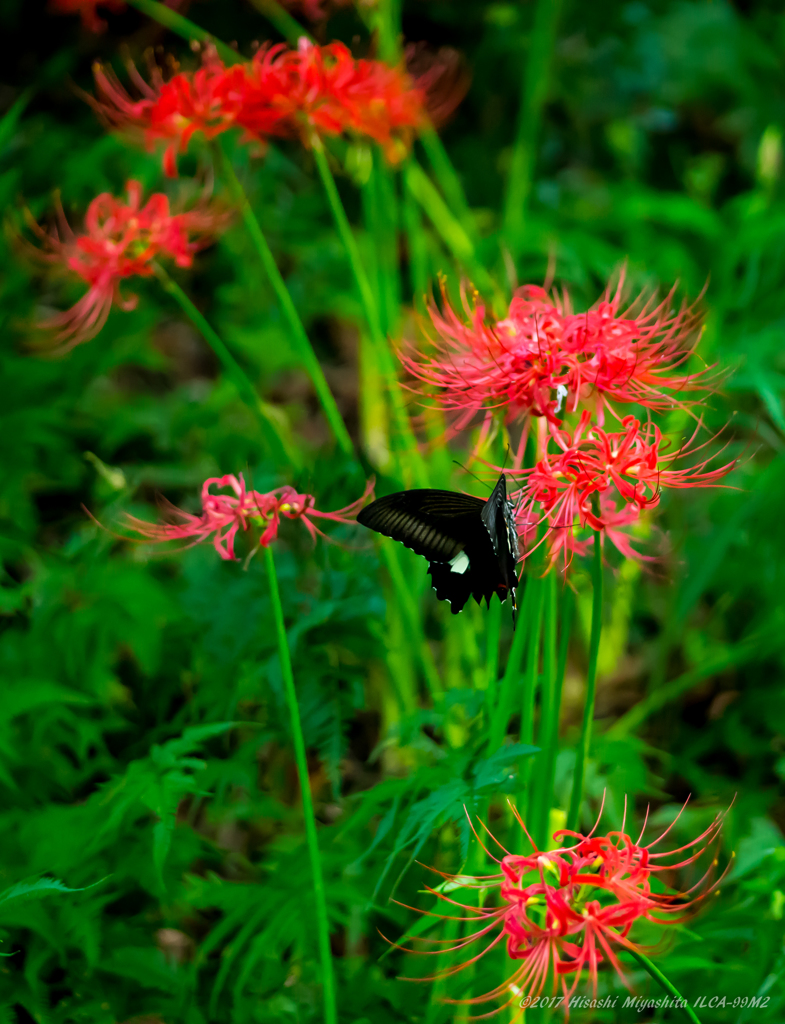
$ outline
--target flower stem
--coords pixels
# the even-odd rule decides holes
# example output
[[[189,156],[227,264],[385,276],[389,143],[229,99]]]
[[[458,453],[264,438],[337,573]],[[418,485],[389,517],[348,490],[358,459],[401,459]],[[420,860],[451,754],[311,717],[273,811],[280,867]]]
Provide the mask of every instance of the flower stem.
[[[533,593],[533,578],[526,578],[523,600],[519,610],[518,621],[502,679],[498,689],[499,694],[497,704],[491,719],[487,749],[487,756],[490,756],[498,750],[504,740],[511,715],[516,679],[520,670],[520,665],[529,631]]]
[[[581,736],[577,754],[570,805],[567,817],[566,828],[572,831],[578,827],[585,771],[590,746],[595,703],[597,665],[602,626],[603,580],[601,533],[597,530],[594,534],[592,581],[593,592],[592,613],[585,703]]]
[[[329,924],[323,874],[307,764],[306,751],[293,675],[292,667],[272,548],[268,545],[264,551],[285,692],[290,718],[295,757],[301,792],[306,838],[311,864],[314,902],[317,920],[317,935],[323,978],[324,1016],[325,1024],[337,1024],[336,994],[329,934]]]
[[[429,689],[432,697],[443,689],[436,664],[422,628],[422,621],[416,613],[414,600],[410,589],[407,585],[397,546],[382,539],[380,547],[381,555],[391,579],[402,618],[407,630],[410,644],[416,651]]]
[[[546,100],[557,27],[562,0],[537,0],[526,62],[516,138],[508,177],[504,219],[507,241],[515,249],[519,248],[525,219],[525,210],[532,184],[535,152],[543,108]]]
[[[551,837],[548,833],[549,820],[553,791],[560,716],[561,701],[574,605],[572,591],[565,585],[559,609],[557,614],[555,597],[556,579],[555,574],[551,572],[551,588],[546,609],[545,685],[539,746],[542,750],[539,772],[540,794],[533,834],[541,849],[546,849]],[[553,659],[557,618],[561,628],[558,657],[554,667]]]
[[[355,239],[336,186],[322,141],[318,136],[314,135],[312,147],[318,171],[342,242],[346,251],[367,321],[375,341],[384,341],[383,337],[376,300]]]
[[[400,390],[394,365],[387,340],[382,331],[377,303],[356,242],[333,177],[321,139],[315,134],[311,143],[317,167],[339,235],[344,246],[355,281],[372,340],[378,356],[381,369],[387,381],[390,399],[397,428],[413,469],[413,475],[418,485],[423,486],[427,483],[425,471]]]
[[[224,62],[231,64],[237,63],[243,59],[236,51],[207,31],[166,5],[155,0],[126,0],[129,4],[159,23],[182,37],[187,41],[195,40],[213,45]]]
[[[554,731],[558,733],[558,714],[555,710],[556,672],[556,629],[557,617],[555,572],[551,571],[545,579],[545,597],[543,615],[543,673],[541,693],[541,710],[538,741],[541,753],[537,756],[534,791],[530,814],[532,823],[530,832],[540,848],[545,848],[547,844],[547,828],[550,805],[551,789],[548,785],[547,767],[552,746],[555,742]],[[557,723],[557,728],[554,730],[554,717]]]
[[[402,213],[408,242],[409,262],[409,281],[418,311],[422,311],[427,300],[426,293],[429,282],[428,242],[423,226],[421,209],[406,182],[406,175],[404,171],[404,183],[402,203]]]
[[[313,36],[287,11],[275,0],[250,0],[252,6],[270,22],[292,46],[296,46],[300,38],[304,37],[311,41]]]
[[[476,244],[476,226],[458,175],[436,130],[430,125],[420,132],[420,140],[443,193],[453,213],[461,223],[472,244]]]
[[[234,385],[242,399],[250,409],[258,421],[266,441],[279,457],[291,464],[299,467],[302,461],[299,452],[281,435],[278,411],[260,399],[246,374],[219,336],[183,290],[170,276],[160,264],[153,262],[152,269],[165,291],[174,298],[217,355],[227,375]]]
[[[287,287],[241,183],[229,159],[221,147],[216,143],[214,150],[218,157],[222,173],[238,205],[246,228],[272,286],[288,326],[298,354],[313,384],[328,423],[339,446],[346,455],[354,456],[354,447],[338,408]]]
[[[520,743],[532,746],[534,738],[534,724],[535,700],[538,677],[541,631],[546,584],[546,580],[539,578],[531,578],[528,585],[533,591],[530,615],[529,639],[524,680],[520,730]],[[524,784],[524,792],[519,804],[520,815],[526,820],[530,803],[530,786],[532,759],[528,758],[524,764],[521,773]]]
[[[476,286],[484,293],[498,292],[498,288],[488,273],[476,258],[474,243],[462,223],[455,215],[422,167],[412,158],[407,164],[404,171],[406,188],[422,207],[454,257],[467,268]]]
[[[681,995],[672,983],[646,955],[639,951],[628,948],[627,950],[641,965],[658,984],[672,997],[678,1001],[689,1020],[695,1024],[702,1024],[686,998]]]
[[[488,610],[487,621],[485,632],[486,644],[486,671],[485,676],[490,706],[495,706],[498,683],[499,655],[499,649],[501,629],[502,603],[498,601],[492,601],[491,606]]]

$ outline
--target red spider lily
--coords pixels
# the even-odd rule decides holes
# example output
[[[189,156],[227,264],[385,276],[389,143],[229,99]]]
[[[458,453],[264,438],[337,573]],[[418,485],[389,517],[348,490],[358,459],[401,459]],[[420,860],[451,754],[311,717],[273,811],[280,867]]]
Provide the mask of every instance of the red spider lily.
[[[172,178],[177,174],[176,155],[185,152],[194,133],[201,132],[208,141],[234,125],[243,90],[232,89],[231,69],[226,69],[212,47],[206,47],[203,56],[203,66],[195,72],[179,72],[166,82],[157,66],[151,71],[152,83],[146,83],[133,64],[128,64],[129,75],[142,96],[137,100],[132,99],[111,70],[97,63],[93,66],[98,100],[95,104],[97,110],[110,124],[126,129],[141,130],[146,145],[151,149],[159,140],[167,143],[163,159],[164,172]],[[272,133],[280,116],[271,120],[267,133]]]
[[[624,312],[620,312],[625,275],[623,270],[614,293],[608,285],[603,297],[592,310],[579,314],[572,314],[565,318],[563,346],[579,355],[578,372],[572,382],[573,409],[580,398],[587,399],[593,393],[598,396],[600,409],[609,402],[636,403],[653,410],[666,410],[682,403],[671,393],[712,387],[712,381],[707,370],[681,376],[678,371],[694,352],[694,344],[688,344],[690,337],[698,339],[701,316],[694,306],[683,305],[676,313],[670,311],[675,288],[657,306],[639,296]]]
[[[440,979],[460,972],[503,942],[509,958],[518,963],[508,981],[480,997],[448,1002],[474,1006],[501,998],[507,1001],[484,1017],[493,1016],[517,1002],[522,1010],[549,987],[555,995],[561,987],[566,1013],[585,968],[595,998],[599,965],[607,960],[629,988],[618,954],[623,949],[643,951],[629,936],[635,921],[646,920],[665,925],[681,922],[687,912],[720,884],[707,879],[716,862],[714,858],[704,876],[686,892],[652,892],[651,880],[657,873],[677,871],[696,862],[718,840],[723,816],[718,816],[697,838],[670,852],[656,852],[655,847],[664,839],[685,809],[657,839],[642,845],[646,822],[636,842],[623,830],[596,836],[599,820],[589,835],[563,830],[554,833],[553,840],[573,839],[573,845],[547,851],[539,851],[519,816],[514,812],[534,850],[530,855],[513,855],[491,836],[504,855],[501,859],[492,855],[471,826],[484,851],[500,866],[501,874],[471,878],[436,871],[446,882],[425,890],[469,916],[445,917],[478,926],[468,935],[451,943],[419,938],[415,941],[444,945],[441,949],[407,951],[436,955],[465,948],[480,939],[490,939],[483,950],[467,961],[436,974]],[[475,906],[457,901],[444,892],[457,889],[498,889],[498,906]]]
[[[217,232],[228,223],[227,214],[203,204],[187,212],[171,214],[168,196],[155,192],[142,207],[142,186],[138,181],[129,180],[126,185],[128,200],[127,204],[108,193],[102,193],[92,200],[86,212],[83,235],[74,235],[58,202],[58,217],[61,233],[48,234],[31,219],[30,224],[49,251],[44,255],[49,261],[60,263],[89,284],[88,292],[69,310],[48,318],[40,326],[58,329],[57,341],[66,350],[95,336],[104,325],[113,304],[126,311],[135,308],[137,296],[122,297],[119,284],[124,278],[152,276],[154,260],[159,257],[172,258],[179,267],[192,265],[194,253],[209,243]]]
[[[239,529],[246,531],[250,523],[263,529],[257,545],[267,548],[277,537],[281,517],[302,521],[315,541],[317,534],[324,536],[311,520],[316,517],[343,523],[350,522],[373,491],[374,481],[369,481],[362,496],[351,504],[334,512],[323,512],[316,509],[314,496],[298,493],[293,487],[287,485],[266,493],[246,489],[243,474],[206,479],[201,490],[202,514],[195,515],[169,505],[167,510],[178,523],[154,524],[127,515],[124,523],[150,541],[157,543],[172,540],[194,538],[190,547],[211,536],[216,551],[223,560],[238,560],[234,551],[234,540]],[[215,494],[210,491],[211,486],[231,489],[232,494]]]
[[[481,410],[505,409],[511,418],[527,413],[547,417],[556,423],[559,403],[557,389],[570,383],[577,359],[566,352],[561,345],[565,312],[563,304],[556,299],[552,300],[542,288],[530,286],[520,289],[511,302],[508,318],[491,326],[485,323],[485,307],[481,304],[470,305],[464,296],[464,308],[469,317],[468,323],[451,307],[442,282],[443,313],[431,307],[430,316],[437,333],[434,358],[427,358],[408,352],[402,353],[401,359],[408,371],[429,386],[441,389],[438,399],[443,408],[460,411],[453,430],[460,430]]]
[[[49,0],[49,12],[57,14],[79,14],[84,28],[89,31],[96,33],[103,33],[107,27],[107,22],[98,16],[96,8],[100,6],[116,13],[124,11],[126,7],[124,0]]]
[[[140,130],[148,147],[165,140],[164,168],[168,175],[176,174],[176,154],[185,152],[195,131],[210,139],[235,126],[244,130],[245,138],[263,143],[270,136],[299,137],[307,144],[314,133],[334,136],[347,131],[371,138],[381,144],[390,160],[403,156],[414,130],[424,124],[423,93],[402,70],[374,60],[355,60],[343,43],[315,46],[303,38],[296,50],[281,44],[261,47],[250,61],[226,67],[211,47],[205,50],[202,67],[196,72],[177,72],[167,83],[156,69],[148,85],[131,65],[129,72],[142,97],[134,101],[110,71],[96,64],[95,76],[98,99],[93,105],[111,125]]]
[[[424,92],[417,87],[402,68],[389,66],[380,61],[365,59],[354,60],[346,47],[337,42],[321,48],[312,46],[301,40],[300,47],[301,61],[304,69],[312,69],[314,84],[322,78],[325,99],[328,105],[335,104],[343,115],[344,129],[361,136],[367,136],[381,145],[388,160],[396,163],[406,154],[414,130],[425,124]],[[319,105],[318,99],[312,106],[317,113]]]
[[[458,431],[483,409],[488,420],[495,410],[504,410],[508,421],[531,414],[558,426],[561,409],[575,411],[581,401],[596,405],[599,420],[613,402],[640,404],[655,410],[686,404],[675,394],[712,385],[706,371],[684,375],[677,372],[693,350],[686,343],[695,334],[699,318],[694,308],[683,307],[678,313],[670,313],[673,291],[656,307],[639,298],[624,314],[619,314],[624,276],[623,272],[615,292],[607,291],[595,308],[579,315],[572,312],[568,295],[550,296],[543,288],[529,285],[518,290],[512,300],[507,317],[494,323],[486,323],[486,308],[475,300],[471,305],[464,294],[464,317],[452,308],[442,285],[443,313],[431,307],[430,316],[436,332],[432,357],[410,350],[400,357],[411,374],[437,392],[431,394],[443,408],[459,412],[453,427]]]
[[[585,554],[588,543],[573,536],[579,526],[603,532],[626,557],[643,557],[631,547],[629,537],[620,530],[638,519],[642,511],[659,503],[662,488],[715,487],[735,466],[735,460],[708,470],[709,457],[688,468],[671,468],[677,459],[698,451],[703,447],[691,448],[691,441],[672,453],[658,426],[649,423],[645,425],[632,416],[624,417],[621,431],[608,432],[592,422],[591,414],[585,409],[575,431],[552,430],[548,438],[558,449],[544,454],[533,469],[512,472],[525,477],[525,484],[516,497],[519,502],[519,520],[530,533],[533,523],[545,521],[552,563],[561,552],[566,560],[569,552]]]

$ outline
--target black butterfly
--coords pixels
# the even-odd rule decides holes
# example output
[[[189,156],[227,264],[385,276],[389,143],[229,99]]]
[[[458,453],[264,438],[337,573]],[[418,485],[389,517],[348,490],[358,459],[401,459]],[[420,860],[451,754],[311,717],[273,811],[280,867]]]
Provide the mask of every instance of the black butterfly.
[[[519,554],[518,539],[514,516],[514,503],[507,498],[505,473],[502,473],[488,500],[450,491],[427,489],[415,489],[394,493],[372,502],[358,514],[357,521],[366,527],[398,541],[429,560],[429,571],[438,598],[450,602],[453,615],[461,611],[471,595],[480,605],[484,597],[489,607],[494,592],[502,602],[510,595],[515,625],[517,576],[516,565]]]

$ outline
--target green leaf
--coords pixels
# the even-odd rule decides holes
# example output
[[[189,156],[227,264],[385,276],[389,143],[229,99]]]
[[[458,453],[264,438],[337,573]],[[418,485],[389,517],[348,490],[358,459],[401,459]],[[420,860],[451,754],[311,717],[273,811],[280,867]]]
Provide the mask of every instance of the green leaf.
[[[53,894],[67,894],[86,891],[101,883],[99,881],[89,886],[77,888],[69,888],[58,879],[45,877],[34,881],[30,880],[22,881],[0,892],[0,908],[5,904],[27,900],[37,900]]]
[[[510,771],[511,766],[539,752],[540,748],[525,744],[515,743],[500,747],[491,757],[478,761],[474,768],[475,788],[479,790],[490,788],[497,788],[507,781],[515,779],[515,773]]]

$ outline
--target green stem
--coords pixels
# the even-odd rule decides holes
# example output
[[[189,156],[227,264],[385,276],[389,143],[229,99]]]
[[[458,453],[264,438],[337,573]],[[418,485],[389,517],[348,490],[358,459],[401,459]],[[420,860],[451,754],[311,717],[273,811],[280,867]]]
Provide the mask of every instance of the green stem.
[[[280,416],[275,409],[260,399],[246,374],[219,336],[183,290],[170,276],[160,264],[152,263],[152,269],[165,291],[172,296],[205,339],[218,357],[227,376],[231,380],[240,396],[256,417],[268,445],[284,460],[299,468],[301,461],[299,453],[281,434],[278,421]]]
[[[543,751],[540,787],[539,822],[535,822],[536,831],[535,836],[542,849],[546,848],[551,837],[548,833],[549,820],[554,786],[556,758],[558,743],[561,702],[574,606],[572,591],[565,586],[558,615],[561,629],[558,657],[553,677],[550,705],[547,716],[544,709],[540,745]],[[549,601],[550,612],[553,616],[553,624],[554,634],[557,615]],[[552,642],[550,637],[545,642],[550,646]],[[554,573],[554,588],[556,580]]]
[[[377,246],[381,248],[379,263],[379,292],[383,313],[382,324],[386,333],[397,333],[401,309],[400,265],[398,251],[400,220],[395,176],[378,146],[373,154],[374,162],[372,178],[375,184],[377,213],[379,218],[374,237]]]
[[[286,699],[289,710],[296,765],[300,784],[307,844],[311,863],[313,890],[313,898],[317,921],[317,936],[323,976],[324,1016],[325,1024],[337,1024],[336,996],[329,933],[329,924],[321,858],[319,850],[316,823],[310,787],[306,752],[289,650],[272,549],[268,545],[264,551]]]
[[[533,739],[535,697],[539,660],[541,624],[543,611],[544,581],[539,578],[533,578],[528,585],[533,591],[530,615],[529,639],[525,672],[521,724],[521,742],[531,744]]]
[[[309,32],[287,11],[275,0],[250,0],[251,4],[266,18],[292,46],[296,46],[300,38],[305,37],[310,41],[314,41]]]
[[[369,179],[361,188],[365,227],[374,243],[365,260],[366,273],[376,286],[374,290],[382,333],[388,334],[395,331],[401,305],[398,256],[398,222],[397,197],[392,174],[379,149],[373,151],[373,166]]]
[[[602,625],[603,583],[601,532],[595,531],[593,541],[593,560],[592,579],[593,595],[586,692],[581,736],[577,753],[570,805],[567,817],[566,828],[574,831],[579,823],[585,770],[590,748],[596,691],[596,675]]]
[[[395,421],[416,481],[422,487],[427,483],[425,470],[400,391],[397,376],[387,340],[382,332],[377,304],[355,239],[336,186],[321,139],[315,134],[311,143],[317,167],[339,235],[344,246],[357,287],[370,334],[379,359],[381,369],[387,381]]]
[[[673,998],[678,1000],[688,1019],[695,1024],[702,1024],[686,998],[682,996],[672,983],[646,955],[638,951],[628,948],[627,950],[641,965],[658,984]]]
[[[535,701],[538,677],[541,632],[546,581],[541,578],[530,579],[529,587],[534,589],[530,614],[529,640],[524,679],[520,732],[520,743],[528,745],[534,744],[534,732]],[[525,821],[528,811],[532,758],[527,758],[521,774],[524,787],[523,795],[518,804],[521,815]]]
[[[370,29],[376,32],[379,58],[389,64],[394,64],[401,60],[401,48],[400,44],[401,28],[401,9],[400,0],[377,0],[376,4],[367,6],[366,23]],[[359,4],[358,9],[362,15],[363,4]]]
[[[499,658],[499,648],[501,629],[502,605],[500,601],[492,600],[491,606],[488,611],[486,627],[486,684],[490,706],[495,706],[495,702],[498,680]]]
[[[476,258],[474,244],[461,222],[455,217],[448,204],[421,166],[413,158],[407,162],[404,172],[406,188],[418,202],[457,261],[463,264],[473,278],[473,282],[478,289],[486,294],[498,291],[489,274]]]
[[[302,322],[259,223],[241,183],[229,159],[221,147],[217,143],[213,149],[218,158],[222,173],[229,186],[238,205],[246,228],[270,282],[289,328],[295,349],[313,384],[327,421],[340,448],[346,454],[352,456],[354,452],[353,444]]]
[[[557,621],[556,574],[551,570],[545,581],[546,590],[544,612],[543,647],[543,679],[541,695],[541,715],[538,742],[541,752],[538,757],[531,830],[533,836],[541,850],[547,846],[547,831],[552,791],[549,768],[554,758],[554,749],[558,736],[558,719],[556,675],[556,631]]]
[[[311,143],[317,167],[339,235],[346,251],[366,318],[374,340],[378,342],[384,341],[376,300],[353,233],[346,214],[331,170],[323,143],[315,134]]]
[[[532,184],[535,152],[543,109],[547,95],[557,27],[562,0],[537,0],[532,31],[529,42],[515,144],[508,179],[504,219],[507,241],[518,249],[525,219],[525,210]]]
[[[505,669],[499,688],[498,704],[492,717],[487,748],[488,756],[492,755],[501,745],[504,740],[512,711],[515,683],[517,679],[525,645],[529,632],[529,625],[533,594],[533,579],[522,576],[521,583],[526,579],[523,601],[519,611],[518,624],[514,634]]]
[[[423,228],[421,212],[419,205],[406,184],[406,174],[404,170],[404,184],[402,202],[402,211],[408,246],[409,281],[415,302],[419,304],[426,301],[426,292],[429,282],[429,266],[427,237]],[[418,305],[418,309],[422,309],[422,305]]]
[[[126,0],[129,4],[160,24],[174,32],[189,42],[193,40],[213,45],[224,62],[230,64],[238,63],[244,59],[236,51],[207,31],[166,5],[155,0]]]
[[[385,699],[386,695],[382,690],[382,710],[386,712],[383,734],[387,734],[388,728],[403,717],[413,714],[418,708],[417,692],[418,693],[415,652],[412,648],[408,626],[397,600],[388,600],[385,641],[386,645],[388,675],[396,706],[394,711]]]
[[[399,550],[395,544],[382,539],[381,544],[382,558],[392,581],[400,611],[407,628],[410,642],[417,651],[425,678],[432,697],[443,690],[435,661],[422,629],[421,621],[416,612],[416,605],[410,589],[407,584],[399,558]]]
[[[458,175],[436,130],[431,126],[420,132],[420,140],[442,191],[451,209],[462,225],[468,237],[476,244],[476,226]]]

